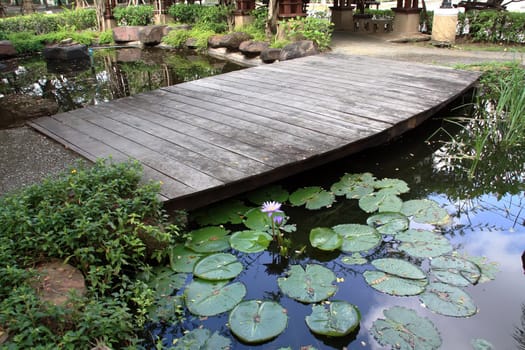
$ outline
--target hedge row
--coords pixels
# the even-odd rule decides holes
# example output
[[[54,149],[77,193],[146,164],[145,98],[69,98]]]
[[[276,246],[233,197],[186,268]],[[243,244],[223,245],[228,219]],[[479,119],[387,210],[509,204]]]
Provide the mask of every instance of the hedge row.
[[[486,10],[482,11],[469,11],[459,16],[458,35],[465,35],[476,41],[496,43],[502,42],[511,43],[525,43],[525,13],[497,11],[493,10]]]

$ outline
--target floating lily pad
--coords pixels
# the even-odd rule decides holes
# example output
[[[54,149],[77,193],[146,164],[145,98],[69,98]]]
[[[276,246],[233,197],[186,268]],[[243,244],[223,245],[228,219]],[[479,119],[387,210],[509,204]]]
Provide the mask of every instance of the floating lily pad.
[[[191,238],[186,244],[187,247],[196,252],[201,253],[212,253],[222,251],[230,248],[229,241],[227,235],[229,232],[225,228],[218,226],[209,226],[189,232],[189,235]]]
[[[393,349],[406,350],[430,350],[439,349],[442,343],[440,335],[433,323],[426,318],[420,316],[413,310],[398,306],[395,306],[391,308],[383,311],[385,318],[376,320],[372,325],[370,331],[374,338],[383,346],[389,346]]]
[[[154,289],[156,294],[156,298],[160,298],[171,295],[175,291],[184,287],[187,278],[187,274],[183,273],[178,273],[170,268],[164,267],[157,267],[153,269],[152,274],[150,278],[147,282],[148,285]]]
[[[325,190],[320,187],[305,187],[297,190],[290,195],[289,200],[292,205],[297,206],[305,205],[306,208],[312,210],[319,209],[323,207],[330,207],[335,200],[334,194]]]
[[[270,218],[267,213],[262,212],[260,208],[252,208],[246,212],[244,221],[243,222],[246,227],[252,230],[261,231],[270,231],[272,223]]]
[[[334,301],[326,305],[312,305],[312,314],[306,317],[306,323],[310,330],[314,333],[322,335],[339,337],[347,335],[353,331],[359,326],[360,318],[360,314],[357,307],[345,301]]]
[[[188,273],[193,272],[193,269],[196,262],[206,255],[203,253],[198,253],[188,248],[183,245],[178,245],[169,251],[170,265],[174,271]]]
[[[200,350],[226,350],[230,349],[231,345],[231,341],[227,338],[221,335],[216,332],[212,333],[210,330],[206,329],[197,328],[184,335],[183,337],[178,339],[176,345],[171,349],[178,350],[187,350],[191,349]]]
[[[271,339],[283,332],[287,325],[288,317],[285,309],[277,303],[272,301],[263,301],[251,300],[242,302],[235,307],[231,312],[229,318],[229,324],[232,332],[243,341],[249,343],[260,343]]]
[[[333,230],[339,234],[343,239],[341,250],[345,252],[354,252],[367,251],[376,247],[382,242],[382,235],[374,228],[366,225],[354,224],[341,224],[333,227]]]
[[[400,198],[393,194],[375,192],[362,197],[359,200],[359,207],[367,213],[371,213],[376,211],[383,212],[397,212],[401,209],[403,201]]]
[[[498,263],[494,262],[490,262],[486,257],[478,256],[469,256],[465,255],[463,258],[472,262],[476,264],[480,268],[481,272],[481,277],[479,278],[478,283],[482,283],[490,281],[495,279],[498,272],[499,272]]]
[[[278,285],[283,293],[296,300],[306,303],[315,303],[326,299],[335,294],[337,289],[335,285],[333,285],[336,279],[335,274],[330,270],[320,265],[312,264],[306,266],[306,271],[299,265],[291,265],[288,273],[288,277],[282,277],[278,279]]]
[[[194,275],[200,278],[208,280],[224,280],[234,278],[242,272],[243,266],[234,255],[227,253],[217,253],[203,258],[196,263],[193,271]]]
[[[422,223],[441,225],[446,224],[450,219],[449,215],[445,209],[440,207],[439,204],[431,200],[424,199],[420,200],[410,200],[403,203],[402,207],[400,212],[407,216],[413,216],[413,220],[417,222]]]
[[[471,345],[472,345],[474,350],[492,350],[495,348],[494,347],[491,343],[484,339],[477,338],[471,340]]]
[[[375,188],[380,190],[381,193],[388,194],[392,194],[397,195],[409,192],[410,188],[406,182],[400,179],[383,178],[385,179],[377,180],[373,183]]]
[[[364,173],[362,174],[346,174],[336,183],[331,186],[331,190],[335,195],[340,196],[345,196],[349,199],[358,199],[374,192],[374,186],[375,178],[372,174],[368,173]]]
[[[424,258],[437,257],[451,252],[453,248],[449,241],[442,235],[432,232],[424,230],[407,230],[396,235],[396,237],[401,243],[398,248],[400,250],[405,252],[414,257]]]
[[[184,307],[184,299],[182,295],[172,295],[168,296],[164,296],[160,298],[156,298],[154,302],[148,309],[148,316],[151,321],[156,323],[163,322],[172,322],[174,323],[179,321],[178,316],[180,309]]]
[[[425,292],[420,295],[420,300],[427,308],[436,313],[447,316],[458,317],[468,317],[473,315],[477,312],[477,308],[470,296],[466,292],[459,288],[448,284],[436,282],[428,285]]]
[[[441,256],[431,260],[431,269],[436,278],[440,281],[449,284],[461,287],[465,287],[472,284],[472,285],[477,283],[481,276],[481,271],[477,265],[470,261],[458,257],[448,256]]]
[[[329,228],[318,227],[311,230],[309,237],[311,245],[321,250],[332,251],[340,248],[343,242],[343,238],[336,232],[333,229]]]
[[[269,245],[272,240],[272,236],[268,233],[259,231],[248,230],[244,231],[235,232],[230,238],[230,244],[232,248],[245,253],[254,253],[264,251]]]
[[[288,191],[284,189],[281,185],[272,185],[270,186],[264,187],[258,190],[248,193],[247,198],[253,203],[258,205],[262,205],[266,201],[275,201],[281,203],[283,203],[287,201],[289,197]]]
[[[408,218],[404,215],[400,213],[392,213],[384,212],[386,213],[381,213],[370,216],[367,220],[367,224],[372,227],[376,228],[381,234],[390,235],[394,235],[405,230],[409,228],[409,222]]]
[[[428,283],[425,273],[418,267],[406,261],[399,259],[386,258],[382,259],[377,259],[371,262],[379,271],[365,271],[363,275],[367,283],[376,290],[392,295],[405,296],[421,294]]]
[[[345,256],[341,258],[341,262],[346,265],[362,265],[367,263],[368,261],[367,259],[363,257],[358,253],[355,253],[350,256]]]
[[[215,205],[196,211],[192,216],[197,223],[202,226],[209,225],[219,225],[228,223],[237,224],[242,223],[243,214],[250,209],[242,201],[236,200],[227,200]]]
[[[198,279],[194,279],[186,288],[184,293],[186,305],[191,313],[201,316],[210,316],[217,315],[230,310],[240,303],[246,294],[246,288],[241,282],[236,282],[228,285],[228,281],[210,281]]]

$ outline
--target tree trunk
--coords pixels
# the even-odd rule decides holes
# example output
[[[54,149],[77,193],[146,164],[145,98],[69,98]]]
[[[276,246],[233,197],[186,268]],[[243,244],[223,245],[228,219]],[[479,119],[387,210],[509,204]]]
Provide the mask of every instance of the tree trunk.
[[[22,12],[24,15],[31,14],[35,12],[35,8],[33,3],[32,0],[23,0],[22,5]]]
[[[267,19],[265,31],[266,31],[266,36],[270,39],[277,33],[278,11],[278,4],[279,6],[278,0],[269,0],[268,5],[268,19]]]

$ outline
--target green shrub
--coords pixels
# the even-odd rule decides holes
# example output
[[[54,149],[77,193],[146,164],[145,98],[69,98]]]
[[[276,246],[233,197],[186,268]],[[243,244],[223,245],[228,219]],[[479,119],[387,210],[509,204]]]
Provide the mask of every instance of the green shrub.
[[[78,9],[72,10],[64,9],[59,15],[61,24],[71,29],[78,30],[93,29],[97,27],[97,23],[96,12],[94,9]]]
[[[137,336],[146,321],[147,309],[154,299],[153,291],[143,282],[135,278],[139,272],[151,270],[153,262],[158,262],[166,258],[167,250],[178,233],[177,227],[168,224],[157,198],[159,188],[157,184],[139,185],[142,170],[137,162],[111,164],[101,161],[89,168],[80,167],[56,180],[47,180],[40,184],[0,198],[0,317],[2,329],[9,329],[11,337],[4,346],[10,349],[42,348],[89,349],[96,340],[115,348],[123,348],[137,343]],[[86,297],[75,297],[72,302],[73,308],[56,307],[43,304],[29,282],[35,273],[31,268],[36,262],[53,258],[65,260],[80,270],[85,278],[88,291]],[[155,243],[146,245],[146,241]]]
[[[317,45],[320,50],[325,50],[329,47],[333,30],[333,23],[325,19],[310,17],[299,18],[289,20],[284,22],[286,35],[293,40],[297,38],[304,38],[312,41]]]
[[[129,25],[133,26],[148,25],[153,23],[154,11],[153,6],[149,5],[141,5],[137,6],[120,6],[115,8],[113,12],[114,16],[117,21],[118,25]]]
[[[187,24],[195,24],[200,16],[203,6],[196,4],[187,4],[179,3],[169,7],[168,12],[174,19],[177,22]]]
[[[41,51],[44,47],[43,41],[37,36],[30,32],[14,32],[7,35],[7,39],[11,41],[16,50],[18,54],[30,54],[35,53]]]
[[[103,45],[106,44],[113,44],[115,43],[112,30],[110,29],[103,32],[100,32],[99,35],[98,39],[98,43]]]
[[[190,38],[190,30],[179,29],[178,30],[174,30],[170,31],[167,35],[162,38],[162,42],[175,48],[183,48],[186,41],[186,40]]]
[[[61,28],[70,28],[76,30],[82,30],[96,27],[96,14],[94,9],[80,9],[78,10],[66,10],[62,13],[58,14],[48,14],[36,13],[31,15],[11,17],[0,19],[0,32],[10,33],[27,32],[31,32],[35,34],[44,34],[59,30]]]
[[[525,39],[522,34],[525,32],[525,13],[497,11],[486,10],[482,11],[473,10],[459,15],[459,33],[465,35],[475,41],[497,43],[501,42],[512,43],[524,43]]]
[[[213,31],[217,33],[221,33],[228,30],[228,17],[232,15],[233,9],[230,7],[222,5],[216,6],[205,6],[194,4],[177,4],[171,6],[168,10],[169,14],[174,17],[175,21],[182,23],[194,25],[199,27],[203,30]]]

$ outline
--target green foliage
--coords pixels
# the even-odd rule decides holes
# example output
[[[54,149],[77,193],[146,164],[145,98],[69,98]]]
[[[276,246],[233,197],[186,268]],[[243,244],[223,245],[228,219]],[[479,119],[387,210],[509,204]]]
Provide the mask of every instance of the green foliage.
[[[194,25],[204,31],[212,31],[218,33],[222,33],[228,31],[228,17],[232,15],[233,11],[231,7],[223,5],[215,6],[204,6],[196,4],[177,4],[171,6],[168,10],[168,12],[177,22]]]
[[[103,45],[104,44],[113,44],[115,43],[112,31],[111,29],[104,31],[99,33],[98,39],[98,43]]]
[[[136,332],[145,322],[148,308],[154,297],[153,290],[135,277],[138,272],[149,269],[151,261],[159,261],[167,256],[166,249],[172,242],[172,237],[177,231],[177,227],[167,224],[157,197],[158,184],[138,185],[141,178],[140,166],[136,161],[113,165],[100,160],[91,167],[80,167],[56,180],[46,180],[42,183],[0,198],[0,301],[0,325],[9,330],[12,336],[6,345],[10,348],[32,348],[46,344],[54,348],[88,348],[95,339],[117,347],[133,345],[137,341]],[[30,269],[35,262],[53,258],[65,260],[81,271],[85,278],[88,292],[86,297],[75,297],[70,308],[46,305],[37,297],[36,292],[30,285],[30,277],[35,273]]]
[[[311,17],[298,18],[294,19],[291,19],[283,23],[285,26],[285,32],[288,37],[293,39],[304,38],[313,41],[321,51],[328,49],[330,43],[333,30],[333,24],[329,20]]]
[[[10,33],[25,32],[30,32],[34,34],[43,34],[57,31],[61,28],[67,28],[75,30],[82,30],[96,27],[96,13],[94,9],[80,9],[76,10],[65,10],[59,14],[47,14],[37,13],[29,15],[11,17],[0,19],[0,32]]]
[[[38,35],[37,38],[43,42],[48,43],[56,43],[69,38],[73,39],[74,42],[87,45],[91,45],[96,37],[97,33],[93,31],[85,31],[81,32],[68,30],[59,30],[59,31]]]
[[[186,42],[190,37],[190,31],[183,29],[176,29],[178,30],[173,30],[168,33],[168,34],[161,39],[163,43],[175,48],[180,48],[178,49],[184,48]]]
[[[32,33],[28,32],[15,32],[7,34],[6,38],[11,41],[16,50],[18,54],[28,54],[37,52],[41,51],[44,47],[43,41],[37,36]]]
[[[525,14],[517,12],[483,10],[483,11],[472,10],[459,15],[459,33],[463,33],[468,27],[468,37],[475,41],[489,42],[496,43],[500,42],[515,43],[524,43],[523,33],[525,30]]]
[[[68,38],[72,38],[75,42],[87,45],[91,45],[96,37],[96,32],[92,31],[87,31],[81,32],[66,30],[62,30],[36,35],[30,32],[18,32],[7,34],[6,39],[10,40],[19,54],[32,54],[40,51],[44,48],[46,43],[56,43]]]
[[[117,21],[118,25],[123,26],[127,25],[132,26],[141,26],[148,25],[153,23],[154,9],[152,5],[139,5],[137,6],[122,6],[116,7],[113,11],[114,16]]]

